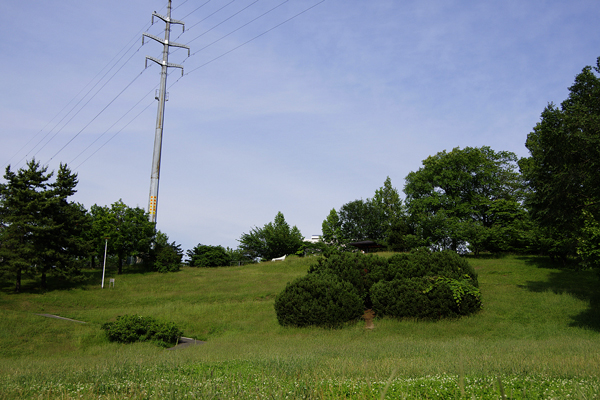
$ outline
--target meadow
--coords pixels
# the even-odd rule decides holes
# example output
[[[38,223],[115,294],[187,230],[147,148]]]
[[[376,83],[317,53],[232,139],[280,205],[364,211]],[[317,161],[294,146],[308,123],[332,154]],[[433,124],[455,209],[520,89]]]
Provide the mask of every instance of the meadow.
[[[340,399],[503,399],[600,399],[600,313],[597,272],[556,268],[545,259],[531,256],[509,256],[501,258],[469,258],[478,274],[484,304],[482,311],[466,318],[436,321],[374,319],[374,329],[367,329],[361,320],[338,329],[306,328],[284,328],[278,325],[273,305],[275,296],[293,279],[304,275],[314,258],[287,257],[286,261],[207,269],[184,267],[181,272],[165,274],[130,271],[118,276],[112,269],[107,276],[115,279],[115,287],[100,289],[101,271],[88,271],[85,284],[40,293],[32,282],[25,282],[25,293],[13,294],[11,282],[0,281],[0,399],[26,398],[143,399],[181,398],[222,399]],[[100,325],[124,314],[138,314],[176,323],[186,335],[206,343],[177,350],[165,350],[150,343],[122,344],[108,342]],[[85,324],[42,317],[46,313],[86,322]]]

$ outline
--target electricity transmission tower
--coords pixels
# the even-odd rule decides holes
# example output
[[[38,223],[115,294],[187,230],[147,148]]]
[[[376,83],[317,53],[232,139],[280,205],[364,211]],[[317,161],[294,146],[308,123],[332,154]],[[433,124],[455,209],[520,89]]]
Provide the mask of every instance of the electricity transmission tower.
[[[153,11],[152,18],[152,23],[154,23],[154,17],[161,19],[165,24],[165,30],[164,39],[155,36],[147,33],[143,33],[142,44],[144,44],[144,37],[150,38],[164,45],[162,61],[150,56],[146,56],[146,68],[149,60],[153,61],[161,66],[161,73],[160,88],[156,98],[159,101],[157,114],[154,146],[151,175],[151,179],[148,210],[150,222],[156,223],[161,156],[162,140],[164,121],[164,115],[166,96],[167,69],[170,67],[180,68],[183,76],[183,66],[168,62],[169,50],[170,47],[178,47],[188,49],[188,58],[190,54],[190,49],[188,46],[176,43],[170,41],[170,28],[171,24],[181,24],[184,31],[185,27],[183,22],[171,18],[171,0],[168,0],[167,16],[165,17]]]

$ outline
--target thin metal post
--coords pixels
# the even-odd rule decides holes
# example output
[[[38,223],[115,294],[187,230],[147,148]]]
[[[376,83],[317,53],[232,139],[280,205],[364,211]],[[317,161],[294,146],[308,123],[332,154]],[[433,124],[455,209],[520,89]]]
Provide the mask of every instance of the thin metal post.
[[[150,221],[156,223],[160,169],[161,161],[162,138],[163,134],[166,92],[167,72],[168,67],[172,67],[181,68],[183,73],[183,66],[174,64],[168,62],[169,50],[171,46],[184,48],[188,49],[188,57],[191,51],[188,46],[170,42],[170,28],[171,24],[180,24],[184,26],[183,22],[171,19],[171,0],[168,0],[167,15],[166,17],[154,12],[152,18],[153,22],[155,16],[165,22],[165,31],[164,40],[150,34],[144,33],[142,39],[142,44],[144,41],[144,37],[148,37],[162,44],[163,44],[163,56],[161,61],[149,56],[146,57],[146,67],[148,59],[161,65],[161,76],[159,93],[157,98],[159,102],[158,106],[155,133],[155,137],[153,154],[148,212]]]
[[[105,239],[105,244],[104,261],[102,279],[102,283],[101,287],[104,288],[105,272],[106,267],[107,249],[107,242],[108,238]]]

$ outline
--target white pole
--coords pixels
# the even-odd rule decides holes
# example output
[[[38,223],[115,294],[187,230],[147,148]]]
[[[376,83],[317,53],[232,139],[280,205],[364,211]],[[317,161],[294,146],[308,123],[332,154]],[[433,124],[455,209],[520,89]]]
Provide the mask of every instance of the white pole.
[[[104,287],[104,283],[105,273],[106,264],[107,246],[107,239],[108,241],[107,237],[105,240],[105,244],[104,261],[103,269],[102,282],[102,288]]]

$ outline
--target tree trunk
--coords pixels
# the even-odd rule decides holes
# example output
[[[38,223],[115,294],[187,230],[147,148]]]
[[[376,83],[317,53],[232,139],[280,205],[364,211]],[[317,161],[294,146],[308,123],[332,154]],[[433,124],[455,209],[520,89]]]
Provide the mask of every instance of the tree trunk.
[[[123,261],[123,257],[120,255],[118,255],[118,275],[121,275],[122,273]]]
[[[47,287],[47,281],[46,270],[47,269],[43,268],[41,274],[41,287],[42,289],[46,289]]]
[[[20,267],[17,271],[16,280],[15,291],[16,293],[20,293],[21,285],[21,271]]]

